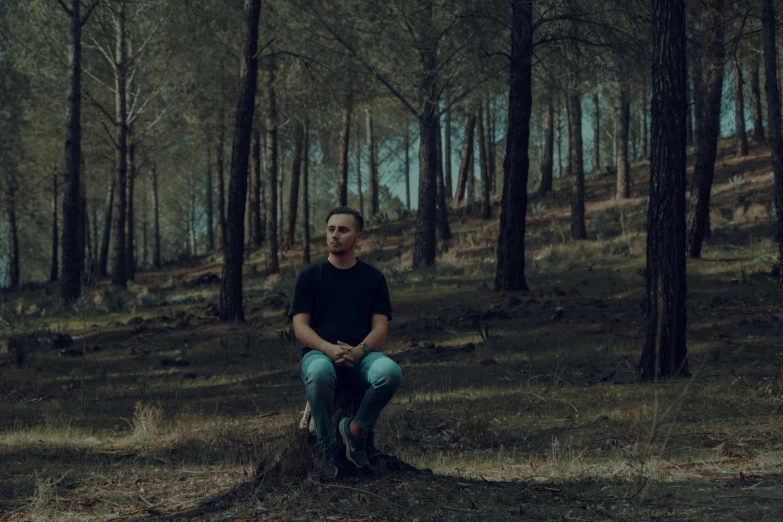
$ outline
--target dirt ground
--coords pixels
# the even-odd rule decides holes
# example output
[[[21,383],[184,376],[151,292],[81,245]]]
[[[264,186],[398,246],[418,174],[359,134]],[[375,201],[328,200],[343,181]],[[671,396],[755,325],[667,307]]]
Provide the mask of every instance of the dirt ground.
[[[783,520],[783,338],[783,304],[773,268],[776,257],[769,157],[756,155],[743,160],[720,159],[713,192],[712,233],[701,259],[688,263],[688,341],[691,378],[653,384],[640,382],[636,369],[644,337],[642,304],[647,185],[644,164],[636,165],[634,198],[623,203],[612,200],[613,178],[588,176],[588,241],[568,240],[568,187],[560,182],[554,195],[530,199],[527,274],[531,291],[509,294],[492,292],[497,222],[483,223],[462,209],[452,215],[453,240],[432,271],[410,272],[413,220],[371,226],[358,256],[385,270],[395,311],[385,351],[405,369],[404,384],[379,421],[376,446],[416,469],[382,466],[366,474],[324,483],[311,476],[272,490],[254,482],[258,462],[285,448],[306,400],[298,371],[299,348],[292,342],[285,312],[302,252],[288,252],[281,261],[282,275],[264,278],[260,254],[247,261],[245,324],[225,325],[215,320],[220,259],[206,258],[158,272],[142,272],[133,288],[117,292],[100,283],[75,306],[62,306],[47,285],[3,297],[3,346],[12,337],[17,346],[0,358],[0,521],[165,520],[493,521],[516,520]]]

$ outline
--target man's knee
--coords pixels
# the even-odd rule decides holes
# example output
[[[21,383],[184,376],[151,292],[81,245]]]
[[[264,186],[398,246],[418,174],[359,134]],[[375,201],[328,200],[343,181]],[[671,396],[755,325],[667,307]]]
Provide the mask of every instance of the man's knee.
[[[327,358],[312,361],[308,366],[304,376],[305,386],[312,387],[318,390],[329,389],[334,389],[336,385],[337,379],[336,372],[333,363]]]
[[[377,368],[373,368],[374,378],[371,384],[376,388],[381,388],[379,387],[389,388],[393,390],[397,389],[401,383],[403,376],[403,372],[397,363],[387,357],[385,357],[376,362]]]

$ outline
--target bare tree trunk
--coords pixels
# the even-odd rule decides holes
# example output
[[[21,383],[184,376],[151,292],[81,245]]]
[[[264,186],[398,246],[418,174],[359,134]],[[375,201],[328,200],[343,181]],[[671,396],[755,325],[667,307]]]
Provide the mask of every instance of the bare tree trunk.
[[[776,21],[774,0],[762,0],[762,14],[764,49],[765,81],[769,134],[774,176],[775,204],[777,223],[777,237],[779,244],[779,257],[778,262],[780,282],[780,286],[783,287],[783,135],[781,131],[781,115],[780,90],[777,75],[777,56],[775,27]]]
[[[446,103],[447,111],[445,115],[445,132],[443,150],[445,185],[447,203],[450,203],[453,197],[453,193],[452,166],[451,162],[452,146],[451,140],[452,126],[450,100],[447,94]],[[409,128],[407,124],[405,129],[406,157],[406,180],[409,180],[409,149],[410,145]],[[409,181],[406,181],[407,195],[406,201],[408,210],[411,210],[409,194]]]
[[[214,222],[213,199],[214,186],[212,176],[212,168],[211,149],[208,145],[206,148],[207,155],[206,168],[205,193],[205,205],[207,226],[206,229],[207,252],[213,252],[215,248],[214,231]]]
[[[491,219],[490,190],[490,180],[488,163],[487,142],[487,136],[485,130],[485,116],[483,102],[479,107],[477,116],[478,132],[480,172],[481,180],[481,190],[482,194],[480,214],[482,219],[488,220]]]
[[[466,125],[465,136],[461,153],[461,160],[459,174],[454,201],[454,206],[460,206],[464,204],[467,183],[470,172],[470,166],[473,162],[473,152],[474,130],[476,121],[475,114],[471,113],[468,117]]]
[[[107,276],[108,256],[110,241],[110,236],[112,225],[114,198],[114,194],[116,183],[116,179],[111,178],[109,184],[106,200],[106,211],[104,220],[99,259],[98,263],[97,274],[101,276]]]
[[[476,180],[475,175],[475,144],[471,144],[472,152],[471,161],[468,165],[467,189],[466,204],[469,208],[473,205],[476,196],[475,185]]]
[[[304,126],[303,138],[304,138],[302,155],[303,159],[302,175],[303,191],[302,207],[303,213],[303,263],[311,263],[310,250],[310,216],[309,175],[309,123],[306,119]],[[361,141],[357,139],[357,144]]]
[[[253,206],[252,202],[253,194],[253,184],[252,166],[250,171],[248,171],[247,192],[245,200],[245,231],[244,243],[248,246],[252,245],[253,241],[253,225],[254,221],[253,216]],[[251,162],[252,160],[252,152],[251,154]]]
[[[485,101],[485,112],[487,124],[486,126],[487,138],[488,169],[492,195],[496,194],[496,158],[495,129],[495,123],[492,108],[488,97]]]
[[[270,58],[267,72],[266,85],[268,108],[265,126],[267,131],[266,140],[265,161],[267,169],[268,182],[265,186],[267,190],[267,213],[266,226],[267,234],[265,239],[266,247],[266,254],[267,274],[279,273],[278,248],[277,213],[278,207],[277,195],[278,157],[278,118],[275,85],[275,73],[276,67],[274,58]]]
[[[372,111],[368,106],[366,113],[366,127],[368,147],[369,165],[370,204],[370,216],[371,220],[375,219],[379,211],[379,185],[377,159],[376,143],[374,137],[374,129]]]
[[[723,18],[722,13],[724,0],[711,0],[712,25],[708,39],[707,57],[708,73],[707,79],[704,83],[704,112],[702,122],[698,125],[697,140],[698,153],[693,178],[693,186],[690,195],[688,218],[687,247],[688,255],[693,258],[700,258],[703,240],[708,227],[710,197],[714,174],[714,167],[720,130],[720,110],[724,72],[725,52],[723,38]]]
[[[582,120],[581,99],[577,87],[572,87],[570,94],[570,162],[573,186],[572,193],[570,230],[572,239],[586,239],[587,235],[585,223],[585,185],[583,161]]]
[[[762,143],[765,138],[762,107],[760,83],[760,61],[757,53],[752,53],[750,77],[752,108],[754,126],[753,133],[753,138],[756,143]]]
[[[284,176],[286,171],[285,158],[285,150],[279,157],[280,164],[278,171],[278,187],[279,193],[278,200],[279,204],[278,217],[278,241],[284,241],[284,218],[285,214],[284,201]]]
[[[188,222],[189,226],[190,246],[190,254],[194,257],[198,255],[197,246],[196,223],[196,192],[195,188],[196,181],[194,175],[191,173],[190,180],[189,194],[190,208],[190,214]]]
[[[404,141],[404,173],[406,196],[406,207],[409,212],[411,209],[410,180],[410,159],[409,155],[410,143],[409,126],[406,124],[403,137]],[[447,196],[447,200],[451,198],[450,186],[446,186]],[[447,181],[450,174],[450,166],[449,168],[449,172],[446,176]],[[447,129],[447,136],[450,134]],[[448,138],[447,143],[450,141],[450,137]]]
[[[631,180],[630,179],[630,166],[628,144],[628,135],[630,119],[630,100],[628,84],[621,80],[619,87],[619,103],[617,117],[618,124],[617,141],[616,145],[617,150],[616,185],[616,199],[626,199],[630,197]]]
[[[597,87],[593,94],[594,116],[593,120],[594,140],[593,169],[594,172],[601,172],[600,162],[600,103],[598,90]]]
[[[290,185],[288,215],[288,224],[286,234],[285,246],[286,250],[293,248],[298,208],[300,177],[302,162],[304,132],[302,124],[297,123],[295,133],[295,142],[294,155],[292,163],[292,175]]]
[[[738,151],[738,156],[743,157],[748,156],[748,143],[745,125],[744,92],[743,94],[744,85],[741,65],[736,59],[734,65],[735,89],[735,116],[736,132]]]
[[[262,178],[261,173],[262,166],[261,161],[261,146],[260,131],[258,127],[254,125],[252,137],[251,160],[250,201],[250,210],[249,214],[251,238],[250,244],[257,246],[261,246],[263,239],[263,233],[261,219],[261,201],[260,197],[261,193]]]
[[[554,140],[554,104],[551,95],[547,98],[545,128],[545,140],[544,155],[541,173],[541,180],[538,193],[542,196],[552,191],[553,185],[553,162]]]
[[[148,254],[149,247],[148,242],[148,233],[149,211],[149,194],[147,177],[142,177],[142,244],[143,248],[142,263],[143,267],[149,267]]]
[[[497,264],[494,291],[511,291],[528,290],[525,275],[525,238],[527,202],[527,184],[529,172],[529,157],[528,150],[530,131],[533,38],[532,33],[532,2],[524,0],[512,0],[511,41],[511,57],[509,71],[509,97],[503,189],[497,251]]]
[[[562,114],[562,110],[561,105],[558,105],[556,117],[557,117],[557,154],[557,179],[561,179],[563,176],[563,135]]]
[[[348,171],[349,167],[348,156],[350,141],[350,133],[352,106],[352,97],[350,94],[346,97],[343,118],[343,131],[341,135],[341,150],[339,171],[338,192],[338,206],[348,206]]]
[[[218,137],[216,145],[216,156],[217,176],[218,190],[217,194],[218,210],[218,220],[217,224],[218,230],[218,244],[221,252],[225,252],[225,225],[226,227],[225,216],[224,171],[224,138],[225,134],[224,123],[224,109],[221,104],[218,113]]]
[[[134,239],[134,187],[136,174],[135,161],[135,144],[129,131],[128,160],[128,172],[126,188],[126,207],[125,234],[126,241],[125,252],[126,258],[125,262],[126,272],[126,280],[133,281],[135,278]]]
[[[437,160],[436,183],[437,214],[436,218],[438,231],[442,241],[446,241],[450,240],[452,236],[450,231],[444,177],[442,154],[443,154],[441,137],[440,116],[439,109],[436,108],[436,150]]]
[[[688,374],[686,339],[686,306],[685,219],[686,151],[687,81],[685,30],[685,0],[658,0],[653,5],[653,94],[651,106],[652,132],[650,167],[651,178],[647,226],[647,254],[645,308],[645,342],[639,366],[641,377],[646,380]]]
[[[112,284],[125,286],[127,279],[125,226],[127,207],[126,192],[128,140],[127,75],[128,57],[126,33],[126,0],[120,0],[115,23],[116,43],[114,62],[115,96],[116,149],[115,153],[116,163],[117,186],[116,219],[112,265]]]
[[[52,260],[49,280],[53,282],[58,280],[59,273],[58,260],[58,211],[57,207],[58,187],[58,174],[56,170],[53,174],[52,197]]]
[[[355,144],[356,142],[355,156],[356,170],[357,192],[359,204],[359,211],[362,216],[364,216],[364,201],[362,185],[361,162],[361,139],[359,138],[360,134],[360,118],[357,117],[356,135]]]
[[[638,159],[638,141],[636,120],[635,116],[630,108],[630,92],[629,95],[629,123],[628,127],[629,135],[629,144],[631,149],[629,155],[629,159],[634,161]]]
[[[692,146],[694,142],[693,117],[692,104],[694,100],[693,91],[686,75],[686,92],[688,103],[686,109],[686,146]]]
[[[160,217],[158,178],[156,155],[153,153],[151,164],[152,190],[153,200],[153,264],[156,269],[162,267],[161,246]]]
[[[18,289],[20,285],[20,254],[16,207],[16,188],[11,180],[6,188],[7,194],[7,199],[6,203],[9,231],[10,246],[9,255],[9,287],[12,291]]]
[[[648,114],[647,84],[643,82],[641,90],[640,114],[641,118],[641,140],[642,160],[649,160],[649,151],[648,122],[647,118]]]
[[[257,83],[257,51],[261,0],[245,0],[244,9],[244,22],[243,48],[240,72],[240,93],[236,111],[232,148],[228,206],[226,226],[226,244],[221,284],[220,305],[220,320],[232,322],[244,322],[242,295],[242,270],[244,259],[244,211],[247,187],[247,176]]]

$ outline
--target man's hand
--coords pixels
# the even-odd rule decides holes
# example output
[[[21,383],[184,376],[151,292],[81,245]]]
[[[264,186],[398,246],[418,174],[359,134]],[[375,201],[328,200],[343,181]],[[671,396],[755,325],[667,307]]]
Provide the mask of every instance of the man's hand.
[[[363,348],[359,345],[355,346],[351,346],[341,341],[338,341],[338,346],[344,350],[347,356],[351,356],[352,364],[357,362],[361,359],[366,355]]]
[[[339,341],[337,345],[329,343],[321,350],[333,361],[335,365],[341,366],[345,366],[352,368],[355,361],[351,351],[351,347]]]

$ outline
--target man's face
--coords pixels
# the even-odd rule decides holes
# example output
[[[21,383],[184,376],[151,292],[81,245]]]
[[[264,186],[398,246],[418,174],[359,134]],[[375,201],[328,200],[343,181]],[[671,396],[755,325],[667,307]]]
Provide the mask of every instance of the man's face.
[[[336,214],[331,216],[327,224],[327,231],[326,238],[329,251],[331,254],[342,255],[353,250],[357,242],[362,236],[362,232],[357,232],[354,217],[349,214]]]

